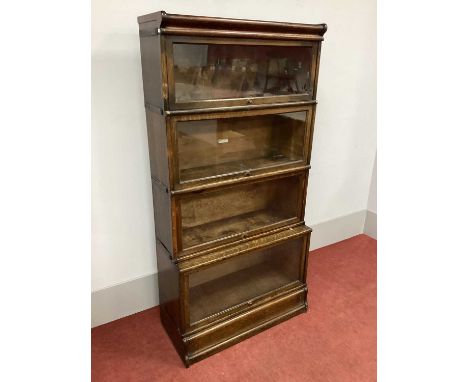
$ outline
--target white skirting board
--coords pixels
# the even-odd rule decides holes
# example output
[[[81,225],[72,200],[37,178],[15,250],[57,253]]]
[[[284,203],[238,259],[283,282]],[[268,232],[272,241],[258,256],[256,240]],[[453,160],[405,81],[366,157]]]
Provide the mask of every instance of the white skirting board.
[[[93,327],[101,325],[132,314],[151,308],[159,304],[159,298],[157,274],[155,273],[92,292],[91,301],[91,309],[92,315],[91,322]]]
[[[314,250],[352,237],[363,233],[366,216],[366,210],[362,210],[314,225],[310,226],[313,230],[310,240],[310,250]]]
[[[99,290],[92,292],[92,328],[150,308],[159,304],[157,278],[157,274],[155,273]],[[365,210],[363,210],[320,223],[312,226],[313,230],[310,242],[310,250],[317,249],[352,237],[364,233],[375,238],[377,237],[377,217],[376,213]]]

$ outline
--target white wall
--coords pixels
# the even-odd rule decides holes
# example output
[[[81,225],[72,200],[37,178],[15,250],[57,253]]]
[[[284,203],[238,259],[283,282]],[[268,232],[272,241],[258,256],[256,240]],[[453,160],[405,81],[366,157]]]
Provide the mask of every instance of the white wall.
[[[193,2],[179,1],[155,1],[93,0],[92,5],[92,265],[92,290],[94,291],[153,273],[156,269],[151,191],[139,50],[137,16],[159,10],[175,13],[309,23],[328,23],[328,29],[323,46],[318,93],[318,104],[306,214],[306,223],[313,225],[366,209],[376,144],[376,6],[374,0],[320,0],[302,1],[240,0],[233,2],[206,0]]]

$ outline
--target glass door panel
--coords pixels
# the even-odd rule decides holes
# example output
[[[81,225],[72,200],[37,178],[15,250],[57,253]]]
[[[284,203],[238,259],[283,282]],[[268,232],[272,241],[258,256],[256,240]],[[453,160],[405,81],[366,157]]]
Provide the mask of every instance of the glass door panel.
[[[178,174],[180,183],[206,179],[267,168],[304,162],[304,145],[307,111],[298,111],[279,114],[256,115],[241,117],[222,118],[191,121],[176,121],[176,136],[178,156]]]
[[[229,308],[245,302],[301,279],[300,271],[302,254],[303,238],[299,238],[265,249],[256,251],[249,254],[238,256],[191,274],[189,276],[190,322],[193,323]]]
[[[312,87],[313,79],[313,66],[317,53],[317,45],[246,45],[235,44],[175,42],[172,44],[174,95],[175,103],[182,103],[213,100],[300,95],[311,95],[313,91]]]
[[[304,175],[300,174],[272,180],[254,183],[249,183],[197,194],[192,194],[180,199],[182,247],[183,250],[204,244],[216,242],[225,239],[235,239],[242,235],[283,226],[300,220],[300,204],[302,200],[302,186]]]

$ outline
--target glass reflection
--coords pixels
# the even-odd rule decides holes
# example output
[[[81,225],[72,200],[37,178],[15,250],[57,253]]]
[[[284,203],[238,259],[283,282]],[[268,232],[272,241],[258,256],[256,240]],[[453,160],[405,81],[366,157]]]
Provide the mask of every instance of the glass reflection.
[[[312,47],[292,46],[287,47],[275,46],[251,46],[210,44],[190,44],[174,43],[174,62],[175,94],[176,102],[184,102],[204,100],[299,94],[306,94],[311,92],[311,79],[310,70],[312,58]]]
[[[180,182],[189,181],[228,174],[289,164],[303,160],[306,111],[279,114],[259,115],[254,116],[212,119],[194,121],[176,122],[179,175]]]

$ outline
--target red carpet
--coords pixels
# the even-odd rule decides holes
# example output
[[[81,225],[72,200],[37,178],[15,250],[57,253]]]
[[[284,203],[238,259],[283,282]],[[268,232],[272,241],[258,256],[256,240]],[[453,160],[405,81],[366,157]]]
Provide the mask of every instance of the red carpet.
[[[309,289],[309,308],[307,312],[193,365],[186,370],[160,323],[158,307],[103,325],[92,330],[92,382],[174,381],[208,382],[213,381],[282,381],[310,381],[319,382],[376,381],[376,252],[377,242],[364,234],[312,252],[309,261],[308,279]]]

